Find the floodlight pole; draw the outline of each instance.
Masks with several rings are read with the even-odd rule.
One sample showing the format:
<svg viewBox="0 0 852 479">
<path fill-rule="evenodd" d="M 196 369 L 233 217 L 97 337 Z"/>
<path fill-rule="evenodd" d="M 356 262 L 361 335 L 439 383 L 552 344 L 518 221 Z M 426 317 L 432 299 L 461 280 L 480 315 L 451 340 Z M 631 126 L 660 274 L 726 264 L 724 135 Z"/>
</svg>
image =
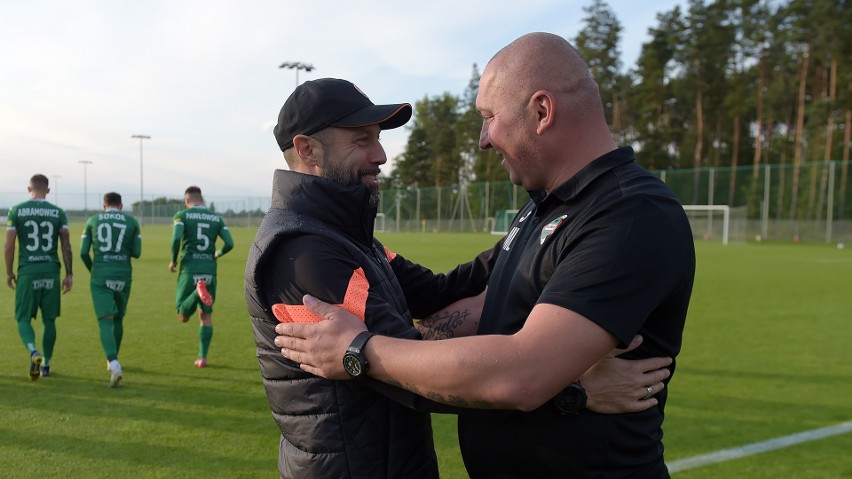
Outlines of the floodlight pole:
<svg viewBox="0 0 852 479">
<path fill-rule="evenodd" d="M 84 169 L 84 216 L 88 218 L 87 203 L 87 166 L 94 162 L 87 160 L 79 160 L 78 163 L 82 164 Z"/>
<path fill-rule="evenodd" d="M 144 203 L 143 180 L 143 140 L 152 138 L 147 135 L 136 134 L 138 135 L 132 135 L 131 138 L 138 138 L 140 146 L 140 205 L 139 220 L 140 226 L 144 221 Z"/>
<path fill-rule="evenodd" d="M 61 178 L 61 175 L 51 175 L 52 178 L 54 178 L 54 187 L 52 188 L 54 192 L 55 198 L 55 203 L 58 207 L 59 206 L 58 197 L 58 179 Z"/>
<path fill-rule="evenodd" d="M 295 69 L 296 73 L 296 88 L 299 84 L 298 75 L 299 77 L 299 70 L 305 70 L 306 72 L 310 72 L 316 68 L 311 64 L 304 63 L 300 62 L 291 62 L 287 61 L 282 63 L 279 68 Z"/>
</svg>

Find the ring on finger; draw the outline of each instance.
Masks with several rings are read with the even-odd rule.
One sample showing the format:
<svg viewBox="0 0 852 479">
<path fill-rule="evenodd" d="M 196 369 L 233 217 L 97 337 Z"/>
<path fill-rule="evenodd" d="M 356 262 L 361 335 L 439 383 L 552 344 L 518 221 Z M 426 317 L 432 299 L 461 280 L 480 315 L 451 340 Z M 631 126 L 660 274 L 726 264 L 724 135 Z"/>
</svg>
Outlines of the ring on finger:
<svg viewBox="0 0 852 479">
<path fill-rule="evenodd" d="M 644 398 L 642 399 L 647 399 L 651 398 L 653 394 L 653 390 L 651 386 L 645 386 L 646 394 Z"/>
</svg>

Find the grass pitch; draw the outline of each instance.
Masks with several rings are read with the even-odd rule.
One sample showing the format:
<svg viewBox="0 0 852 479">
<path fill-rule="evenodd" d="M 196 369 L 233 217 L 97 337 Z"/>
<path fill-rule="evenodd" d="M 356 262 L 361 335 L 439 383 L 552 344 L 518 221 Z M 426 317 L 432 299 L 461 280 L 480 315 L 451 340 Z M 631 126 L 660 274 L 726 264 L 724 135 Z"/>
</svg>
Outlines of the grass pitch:
<svg viewBox="0 0 852 479">
<path fill-rule="evenodd" d="M 134 282 L 120 358 L 126 375 L 120 389 L 109 389 L 105 358 L 100 347 L 85 268 L 75 259 L 74 291 L 64 296 L 51 377 L 31 383 L 26 376 L 28 356 L 19 339 L 13 316 L 14 294 L 9 288 L 0 288 L 0 468 L 3 477 L 276 478 L 278 431 L 267 408 L 242 292 L 245 258 L 256 228 L 232 228 L 237 247 L 220 260 L 214 335 L 206 370 L 193 367 L 198 347 L 198 322 L 178 323 L 174 311 L 175 274 L 168 273 L 170 228 L 146 224 L 143 228 L 143 257 L 134 262 Z M 677 371 L 672 382 L 665 426 L 666 459 L 672 461 L 852 420 L 852 351 L 849 347 L 852 315 L 852 250 L 823 245 L 735 244 L 727 246 L 699 241 L 697 279 Z M 846 434 L 674 474 L 676 478 L 852 477 L 852 434 Z M 444 272 L 493 244 L 497 237 L 471 234 L 383 234 L 379 236 L 392 250 Z M 453 416 L 435 416 L 434 426 L 442 478 L 467 478 L 459 456 Z M 82 224 L 74 224 L 71 237 L 76 256 Z M 35 323 L 38 336 L 42 330 L 39 318 Z"/>
</svg>

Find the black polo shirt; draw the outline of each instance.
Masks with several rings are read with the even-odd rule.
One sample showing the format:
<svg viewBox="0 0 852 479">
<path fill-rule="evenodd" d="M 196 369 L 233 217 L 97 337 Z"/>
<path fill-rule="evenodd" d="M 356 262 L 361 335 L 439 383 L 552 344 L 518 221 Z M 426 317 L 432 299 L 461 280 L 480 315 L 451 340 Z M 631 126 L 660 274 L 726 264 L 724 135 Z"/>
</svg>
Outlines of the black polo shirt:
<svg viewBox="0 0 852 479">
<path fill-rule="evenodd" d="M 632 149 L 625 146 L 599 158 L 549 195 L 544 192 L 531 193 L 532 200 L 521 209 L 503 242 L 489 286 L 478 334 L 512 334 L 520 329 L 537 303 L 555 304 L 580 314 L 607 330 L 624 345 L 637 333 L 644 335 L 644 343 L 626 358 L 678 355 L 696 265 L 690 225 L 679 201 L 662 181 L 635 163 Z M 472 478 L 537 477 L 668 477 L 663 461 L 662 424 L 667 388 L 658 394 L 659 406 L 637 414 L 602 415 L 587 411 L 575 416 L 556 416 L 549 404 L 532 413 L 485 411 L 471 411 L 459 415 L 459 437 L 465 464 Z M 556 368 L 560 364 L 542 364 L 543 368 Z"/>
</svg>

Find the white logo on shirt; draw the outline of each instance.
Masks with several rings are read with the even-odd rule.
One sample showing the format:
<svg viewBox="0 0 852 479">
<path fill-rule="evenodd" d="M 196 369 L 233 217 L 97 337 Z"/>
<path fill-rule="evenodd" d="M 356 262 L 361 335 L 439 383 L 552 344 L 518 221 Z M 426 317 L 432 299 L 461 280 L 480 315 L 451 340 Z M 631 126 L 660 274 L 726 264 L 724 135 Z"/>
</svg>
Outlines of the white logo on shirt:
<svg viewBox="0 0 852 479">
<path fill-rule="evenodd" d="M 502 249 L 505 251 L 509 251 L 512 243 L 516 237 L 521 228 L 515 226 L 506 237 L 504 241 Z"/>
</svg>

